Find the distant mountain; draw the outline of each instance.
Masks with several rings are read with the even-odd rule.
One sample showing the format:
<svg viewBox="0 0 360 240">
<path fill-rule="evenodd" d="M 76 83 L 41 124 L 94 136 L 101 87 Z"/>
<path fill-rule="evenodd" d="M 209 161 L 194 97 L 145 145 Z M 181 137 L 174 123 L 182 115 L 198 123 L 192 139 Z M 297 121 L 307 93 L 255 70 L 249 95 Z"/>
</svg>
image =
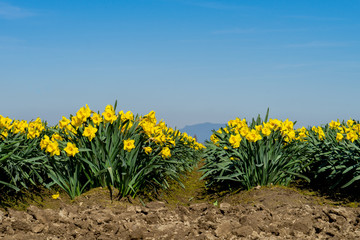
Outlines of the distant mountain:
<svg viewBox="0 0 360 240">
<path fill-rule="evenodd" d="M 196 135 L 197 140 L 199 143 L 203 143 L 206 141 L 204 140 L 209 140 L 212 133 L 212 130 L 217 130 L 221 127 L 223 127 L 226 125 L 225 124 L 205 123 L 200 123 L 202 124 L 198 124 L 187 126 L 183 127 L 185 128 L 180 129 L 181 132 L 185 132 L 189 135 L 193 137 Z"/>
</svg>

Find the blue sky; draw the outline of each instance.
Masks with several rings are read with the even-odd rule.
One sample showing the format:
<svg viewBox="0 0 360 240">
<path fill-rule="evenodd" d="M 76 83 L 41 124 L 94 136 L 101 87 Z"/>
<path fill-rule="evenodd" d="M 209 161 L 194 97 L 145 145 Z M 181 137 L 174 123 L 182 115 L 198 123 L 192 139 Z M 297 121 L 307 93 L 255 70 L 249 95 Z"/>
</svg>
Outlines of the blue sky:
<svg viewBox="0 0 360 240">
<path fill-rule="evenodd" d="M 68 117 L 87 103 L 93 110 L 102 112 L 106 105 L 118 101 L 118 109 L 143 114 L 155 109 L 158 119 L 163 118 L 169 126 L 181 128 L 187 125 L 205 122 L 224 123 L 237 117 L 248 119 L 264 113 L 270 107 L 270 117 L 298 121 L 297 126 L 319 125 L 337 119 L 360 119 L 359 95 L 360 85 L 360 1 L 354 0 L 301 1 L 211 0 L 122 0 L 114 1 L 86 0 L 54 0 L 48 1 L 32 0 L 0 1 L 0 114 L 12 118 L 30 120 L 39 117 L 54 125 L 63 115 Z"/>
</svg>

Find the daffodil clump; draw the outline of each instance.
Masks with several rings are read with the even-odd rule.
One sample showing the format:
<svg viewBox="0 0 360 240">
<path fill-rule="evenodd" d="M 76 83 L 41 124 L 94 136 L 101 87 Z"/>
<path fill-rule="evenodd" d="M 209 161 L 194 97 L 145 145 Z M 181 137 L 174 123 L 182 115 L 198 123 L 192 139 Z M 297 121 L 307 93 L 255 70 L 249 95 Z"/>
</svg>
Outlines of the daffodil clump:
<svg viewBox="0 0 360 240">
<path fill-rule="evenodd" d="M 319 141 L 320 140 L 325 140 L 326 136 L 327 135 L 332 134 L 330 135 L 336 134 L 336 138 L 335 138 L 337 142 L 345 141 L 345 140 L 353 142 L 358 140 L 359 139 L 360 131 L 360 124 L 351 119 L 350 119 L 345 122 L 342 123 L 341 124 L 339 120 L 335 121 L 333 120 L 324 127 L 320 126 L 316 127 L 314 125 L 311 129 L 311 131 L 317 135 Z M 328 134 L 325 134 L 325 130 L 326 132 Z"/>
<path fill-rule="evenodd" d="M 286 185 L 297 176 L 307 178 L 302 174 L 307 164 L 305 157 L 307 136 L 309 131 L 306 128 L 294 129 L 294 123 L 287 119 L 283 121 L 276 119 L 267 120 L 268 112 L 264 121 L 259 117 L 248 124 L 246 120 L 238 118 L 229 121 L 225 127 L 213 132 L 213 133 L 206 145 L 205 154 L 205 164 L 202 168 L 203 176 L 207 181 L 209 185 L 237 185 L 242 188 L 249 189 L 256 186 L 261 185 L 277 184 Z"/>
<path fill-rule="evenodd" d="M 356 186 L 360 177 L 360 143 L 359 139 L 360 133 L 360 123 L 351 119 L 341 122 L 332 120 L 331 122 L 323 126 L 313 127 L 309 130 L 309 136 L 308 141 L 311 152 L 308 157 L 312 160 L 311 168 L 308 175 L 313 179 L 313 182 L 319 182 L 321 179 L 321 187 L 328 189 L 339 189 Z"/>
<path fill-rule="evenodd" d="M 143 147 L 147 154 L 151 154 L 153 147 L 157 148 L 161 147 L 161 155 L 163 159 L 167 159 L 171 157 L 171 149 L 176 149 L 177 147 L 184 148 L 188 148 L 196 151 L 205 148 L 202 144 L 198 143 L 193 137 L 189 136 L 185 133 L 180 133 L 180 131 L 172 129 L 165 124 L 162 120 L 158 123 L 154 111 L 152 111 L 143 117 L 140 117 L 140 122 L 139 124 L 146 135 L 148 139 L 146 142 L 146 146 Z"/>
<path fill-rule="evenodd" d="M 0 178 L 0 189 L 10 189 L 18 191 L 29 184 L 42 184 L 48 186 L 59 185 L 72 199 L 86 190 L 99 186 L 108 187 L 111 193 L 115 187 L 119 190 L 119 197 L 130 195 L 134 196 L 137 192 L 149 186 L 153 188 L 168 187 L 168 180 L 173 179 L 180 182 L 180 176 L 191 169 L 200 158 L 201 150 L 205 147 L 192 137 L 168 127 L 163 120 L 158 122 L 153 111 L 144 116 L 135 115 L 130 111 L 125 111 L 116 112 L 116 105 L 107 105 L 103 112 L 96 112 L 91 110 L 88 105 L 82 107 L 73 115 L 69 117 L 63 116 L 56 126 L 50 127 L 39 118 L 34 121 L 14 120 L 0 115 Z"/>
<path fill-rule="evenodd" d="M 276 119 L 271 119 L 267 122 L 263 122 L 262 124 L 252 126 L 248 126 L 246 119 L 241 119 L 237 118 L 234 120 L 230 120 L 225 128 L 222 128 L 213 133 L 210 138 L 213 144 L 219 145 L 218 141 L 227 139 L 230 146 L 224 146 L 226 147 L 239 148 L 242 140 L 254 143 L 263 139 L 269 136 L 276 131 L 281 133 L 282 139 L 285 143 L 289 143 L 293 141 L 305 141 L 308 134 L 307 129 L 303 127 L 297 130 L 294 129 L 294 123 L 287 119 L 283 121 Z"/>
<path fill-rule="evenodd" d="M 237 184 L 244 188 L 250 188 L 258 185 L 279 184 L 286 185 L 296 177 L 300 177 L 315 183 L 319 181 L 321 188 L 332 189 L 346 188 L 355 185 L 360 178 L 360 123 L 351 119 L 342 122 L 333 120 L 326 125 L 295 129 L 293 121 L 273 119 L 263 121 L 259 118 L 248 124 L 245 119 L 236 118 L 235 120 L 230 120 L 225 127 L 213 132 L 209 142 L 207 142 L 205 151 L 206 163 L 203 168 L 204 176 L 208 181 L 209 185 L 216 184 Z"/>
<path fill-rule="evenodd" d="M 115 113 L 113 106 L 110 105 L 106 106 L 105 111 L 101 114 L 95 113 L 87 106 L 80 108 L 76 115 L 68 119 L 64 115 L 58 125 L 60 129 L 64 130 L 66 135 L 77 134 L 80 127 L 82 127 L 82 136 L 87 137 L 90 142 L 94 139 L 100 124 L 113 124 L 118 118 L 120 122 L 128 124 L 122 126 L 121 131 L 124 132 L 131 128 L 136 121 L 148 138 L 148 143 L 152 142 L 161 147 L 161 155 L 164 159 L 171 157 L 171 151 L 169 150 L 176 146 L 176 141 L 179 141 L 183 145 L 195 150 L 200 150 L 204 148 L 204 146 L 196 141 L 193 137 L 189 136 L 185 133 L 182 133 L 167 126 L 164 121 L 157 122 L 154 111 L 152 111 L 147 115 L 138 117 L 135 119 L 134 115 L 131 111 Z M 50 142 L 49 137 L 45 135 L 40 148 L 44 149 L 52 155 L 59 155 L 59 148 L 53 136 Z M 129 152 L 135 148 L 134 140 L 128 139 L 124 141 L 124 150 Z M 143 149 L 147 155 L 153 152 L 151 146 L 144 146 Z M 59 136 L 58 140 L 64 140 Z"/>
<path fill-rule="evenodd" d="M 345 140 L 345 139 L 349 141 L 353 142 L 359 139 L 360 131 L 360 124 L 351 119 L 347 120 L 346 124 L 340 124 L 339 120 L 335 121 L 331 121 L 329 124 L 329 128 L 336 131 L 336 140 L 339 142 Z"/>
<path fill-rule="evenodd" d="M 13 120 L 8 117 L 4 117 L 0 115 L 0 136 L 3 140 L 4 139 L 10 134 L 8 133 L 16 134 L 20 133 L 26 135 L 27 139 L 33 139 L 40 136 L 41 132 L 45 129 L 45 124 L 40 120 L 42 119 L 38 118 L 34 121 L 30 121 L 29 124 L 27 121 L 23 120 L 19 121 L 20 120 Z"/>
<path fill-rule="evenodd" d="M 21 188 L 26 188 L 30 185 L 36 185 L 45 183 L 48 179 L 46 174 L 47 164 L 47 157 L 41 150 L 39 146 L 40 140 L 48 130 L 44 121 L 43 123 L 39 117 L 34 121 L 29 121 L 12 119 L 8 117 L 4 117 L 0 115 L 0 191 L 3 193 L 14 190 L 19 192 Z"/>
<path fill-rule="evenodd" d="M 57 169 L 50 174 L 54 181 L 67 192 L 73 198 L 85 190 L 94 187 L 102 186 L 110 188 L 114 187 L 119 189 L 120 197 L 128 195 L 134 195 L 148 184 L 155 186 L 166 187 L 168 179 L 180 180 L 180 175 L 186 171 L 190 170 L 192 166 L 199 158 L 200 150 L 205 147 L 201 144 L 196 142 L 194 138 L 169 127 L 162 120 L 158 123 L 154 110 L 144 116 L 135 115 L 130 111 L 116 113 L 116 105 L 106 105 L 104 112 L 98 113 L 91 110 L 88 105 L 79 109 L 74 116 L 67 117 L 63 116 L 59 123 L 53 130 L 51 135 L 44 135 L 40 143 L 40 148 L 48 154 L 52 169 Z M 70 172 L 70 168 L 76 171 Z"/>
</svg>

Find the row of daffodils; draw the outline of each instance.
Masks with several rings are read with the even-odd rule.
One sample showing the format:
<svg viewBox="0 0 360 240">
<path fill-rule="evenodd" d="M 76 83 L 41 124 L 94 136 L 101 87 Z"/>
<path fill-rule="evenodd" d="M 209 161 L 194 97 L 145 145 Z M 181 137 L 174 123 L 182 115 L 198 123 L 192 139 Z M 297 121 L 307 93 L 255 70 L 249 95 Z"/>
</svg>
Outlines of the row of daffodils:
<svg viewBox="0 0 360 240">
<path fill-rule="evenodd" d="M 0 187 L 17 191 L 32 184 L 42 184 L 48 187 L 56 186 L 61 187 L 72 199 L 85 191 L 97 187 L 108 187 L 113 195 L 113 189 L 118 189 L 119 197 L 123 197 L 128 195 L 135 196 L 140 190 L 149 189 L 167 188 L 169 180 L 180 181 L 180 176 L 193 168 L 194 164 L 199 161 L 204 146 L 197 142 L 194 138 L 169 127 L 162 121 L 158 122 L 153 111 L 144 116 L 138 116 L 129 111 L 116 113 L 116 102 L 114 107 L 109 104 L 101 114 L 93 111 L 87 106 L 80 108 L 76 115 L 69 118 L 63 117 L 55 127 L 50 127 L 39 119 L 29 123 L 25 121 L 19 121 L 0 116 Z"/>
<path fill-rule="evenodd" d="M 247 189 L 257 186 L 263 186 L 275 184 L 287 185 L 296 178 L 301 178 L 332 191 L 336 191 L 350 187 L 356 187 L 360 178 L 360 123 L 350 119 L 346 122 L 332 121 L 324 126 L 302 127 L 295 130 L 293 122 L 288 120 L 268 119 L 268 111 L 264 120 L 259 117 L 250 123 L 243 119 L 230 120 L 225 127 L 213 132 L 204 152 L 205 164 L 202 168 L 203 174 L 202 178 L 207 180 L 208 185 L 214 185 L 234 189 L 240 188 Z"/>
<path fill-rule="evenodd" d="M 119 198 L 130 195 L 134 196 L 140 191 L 169 187 L 169 180 L 180 181 L 180 176 L 189 171 L 203 158 L 204 163 L 200 169 L 208 186 L 236 189 L 249 189 L 253 187 L 279 184 L 286 185 L 295 179 L 301 178 L 314 183 L 318 182 L 324 187 L 330 189 L 347 189 L 356 186 L 360 177 L 360 123 L 350 119 L 346 122 L 332 121 L 326 125 L 295 129 L 293 122 L 288 120 L 268 119 L 268 111 L 264 119 L 258 118 L 248 122 L 244 119 L 231 120 L 222 128 L 213 132 L 209 141 L 205 142 L 205 147 L 190 136 L 168 127 L 162 120 L 158 122 L 153 111 L 144 116 L 138 116 L 129 111 L 125 113 L 121 111 L 116 113 L 116 102 L 114 106 L 108 105 L 102 113 L 92 111 L 87 105 L 79 109 L 77 113 L 69 118 L 63 117 L 56 126 L 50 127 L 39 119 L 30 122 L 14 120 L 0 115 L 0 188 L 8 191 L 13 190 L 18 191 L 31 185 L 43 185 L 49 188 L 55 186 L 60 187 L 72 198 L 94 187 L 107 187 L 113 195 L 113 189 L 117 189 Z"/>
</svg>

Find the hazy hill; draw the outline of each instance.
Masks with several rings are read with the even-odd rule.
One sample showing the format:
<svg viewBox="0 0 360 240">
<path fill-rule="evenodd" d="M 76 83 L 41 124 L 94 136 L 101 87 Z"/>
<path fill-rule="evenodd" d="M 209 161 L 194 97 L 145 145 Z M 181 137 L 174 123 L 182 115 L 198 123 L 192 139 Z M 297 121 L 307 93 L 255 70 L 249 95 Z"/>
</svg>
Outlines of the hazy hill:
<svg viewBox="0 0 360 240">
<path fill-rule="evenodd" d="M 203 143 L 206 141 L 204 140 L 209 140 L 212 133 L 212 130 L 217 130 L 221 127 L 223 127 L 226 125 L 225 124 L 205 123 L 200 123 L 202 124 L 198 124 L 187 126 L 183 127 L 185 128 L 180 129 L 181 132 L 185 132 L 189 135 L 194 137 L 196 134 L 197 139 L 199 143 Z"/>
</svg>

